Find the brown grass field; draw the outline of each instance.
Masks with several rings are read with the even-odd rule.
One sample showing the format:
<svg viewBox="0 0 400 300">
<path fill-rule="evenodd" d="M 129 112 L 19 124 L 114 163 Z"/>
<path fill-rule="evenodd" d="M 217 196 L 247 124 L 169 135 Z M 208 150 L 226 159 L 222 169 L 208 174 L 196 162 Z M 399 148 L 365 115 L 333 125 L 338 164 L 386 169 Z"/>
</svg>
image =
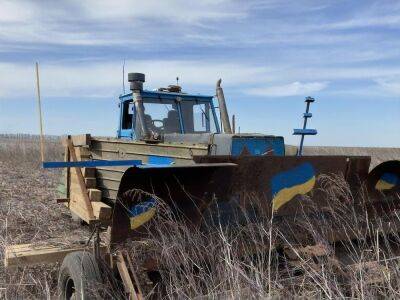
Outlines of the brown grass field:
<svg viewBox="0 0 400 300">
<path fill-rule="evenodd" d="M 298 252 L 291 241 L 276 227 L 271 226 L 271 221 L 261 218 L 255 222 L 248 222 L 233 230 L 217 227 L 204 231 L 189 229 L 172 218 L 167 212 L 160 217 L 158 229 L 151 233 L 146 243 L 129 243 L 125 245 L 137 262 L 150 253 L 156 253 L 164 263 L 159 275 L 163 282 L 153 290 L 147 289 L 149 299 L 156 289 L 165 299 L 254 299 L 283 298 L 400 298 L 400 269 L 397 259 L 400 236 L 396 231 L 383 234 L 379 224 L 366 223 L 364 211 L 355 211 L 349 202 L 344 204 L 340 199 L 353 199 L 349 188 L 341 179 L 327 176 L 319 178 L 331 203 L 340 206 L 341 212 L 328 221 L 308 219 L 300 227 L 312 236 L 311 244 L 319 245 L 327 255 L 317 256 Z M 1 135 L 0 140 L 0 299 L 52 299 L 57 297 L 57 264 L 6 270 L 3 263 L 5 246 L 9 244 L 36 243 L 50 239 L 57 239 L 59 243 L 85 240 L 89 234 L 89 228 L 72 221 L 68 210 L 55 201 L 61 172 L 57 170 L 44 170 L 40 168 L 38 137 L 22 135 Z M 380 161 L 400 158 L 400 149 L 315 147 L 307 147 L 305 154 L 338 154 L 373 155 L 373 165 Z M 355 240 L 349 240 L 339 245 L 331 245 L 322 238 L 321 231 L 328 231 L 333 227 L 339 227 L 345 232 L 356 236 Z M 48 137 L 46 141 L 46 159 L 51 160 L 62 160 L 62 150 L 58 137 Z M 289 258 L 270 246 L 267 251 L 265 245 L 272 245 L 277 239 L 281 241 L 294 257 Z M 332 253 L 346 252 L 346 260 L 351 262 L 351 266 L 334 260 Z M 104 286 L 98 298 L 121 298 L 119 293 L 107 291 Z M 362 228 L 367 228 L 368 236 Z"/>
</svg>

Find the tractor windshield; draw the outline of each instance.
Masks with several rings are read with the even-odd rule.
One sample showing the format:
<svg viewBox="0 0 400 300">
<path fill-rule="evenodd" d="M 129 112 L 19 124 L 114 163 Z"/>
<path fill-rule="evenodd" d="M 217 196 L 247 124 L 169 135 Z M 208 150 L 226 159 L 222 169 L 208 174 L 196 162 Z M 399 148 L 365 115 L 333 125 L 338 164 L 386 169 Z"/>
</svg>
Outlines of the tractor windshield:
<svg viewBox="0 0 400 300">
<path fill-rule="evenodd" d="M 164 101 L 162 102 L 144 102 L 144 110 L 146 126 L 149 131 L 160 134 L 167 133 L 181 133 L 181 128 L 179 114 L 177 105 L 173 102 L 168 103 Z"/>
<path fill-rule="evenodd" d="M 144 102 L 144 112 L 146 125 L 149 131 L 160 134 L 171 133 L 199 133 L 216 132 L 216 126 L 210 102 L 188 101 L 184 101 L 177 103 L 174 101 L 154 101 L 147 99 Z"/>
</svg>

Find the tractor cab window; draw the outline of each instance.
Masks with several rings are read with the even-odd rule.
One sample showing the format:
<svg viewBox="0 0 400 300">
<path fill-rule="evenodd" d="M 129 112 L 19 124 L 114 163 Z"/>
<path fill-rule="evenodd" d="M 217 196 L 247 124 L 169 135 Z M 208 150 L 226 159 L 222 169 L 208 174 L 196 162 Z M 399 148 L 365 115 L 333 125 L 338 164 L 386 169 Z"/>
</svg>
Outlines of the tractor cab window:
<svg viewBox="0 0 400 300">
<path fill-rule="evenodd" d="M 133 101 L 126 101 L 121 105 L 123 105 L 122 112 L 122 124 L 121 128 L 124 129 L 131 129 L 132 127 L 132 119 L 134 112 L 134 105 Z"/>
<path fill-rule="evenodd" d="M 177 105 L 173 102 L 168 103 L 164 101 L 162 103 L 158 101 L 151 102 L 145 100 L 144 105 L 145 123 L 146 121 L 147 129 L 151 132 L 160 134 L 169 133 L 181 133 L 180 123 L 178 110 Z"/>
<path fill-rule="evenodd" d="M 150 133 L 161 135 L 172 133 L 200 133 L 217 132 L 215 123 L 212 105 L 210 102 L 204 101 L 192 101 L 184 100 L 178 101 L 166 99 L 152 98 L 143 98 L 144 117 L 147 129 Z M 140 128 L 140 119 L 135 115 L 132 117 L 128 117 L 125 119 L 134 120 L 136 131 L 136 135 L 140 136 L 139 130 Z M 131 110 L 128 106 L 127 113 L 135 113 L 134 106 Z M 127 127 L 131 125 L 131 123 L 127 123 Z"/>
<path fill-rule="evenodd" d="M 214 119 L 210 103 L 204 102 L 187 101 L 181 103 L 183 119 L 185 133 L 197 133 L 216 132 L 215 120 Z"/>
</svg>

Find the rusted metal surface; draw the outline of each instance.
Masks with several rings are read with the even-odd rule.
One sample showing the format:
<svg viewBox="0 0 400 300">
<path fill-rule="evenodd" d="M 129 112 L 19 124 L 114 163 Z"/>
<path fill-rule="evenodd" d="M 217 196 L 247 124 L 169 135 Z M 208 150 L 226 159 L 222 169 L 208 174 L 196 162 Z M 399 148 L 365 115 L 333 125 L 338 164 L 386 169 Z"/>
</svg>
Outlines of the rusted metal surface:
<svg viewBox="0 0 400 300">
<path fill-rule="evenodd" d="M 369 157 L 305 157 L 243 156 L 239 157 L 225 156 L 202 156 L 193 158 L 199 164 L 207 164 L 205 168 L 183 167 L 177 167 L 146 169 L 130 168 L 122 178 L 118 193 L 120 201 L 116 203 L 113 217 L 112 236 L 113 241 L 121 241 L 130 236 L 140 236 L 140 230 L 131 230 L 129 224 L 129 208 L 142 201 L 139 196 L 126 195 L 126 193 L 136 189 L 155 196 L 167 204 L 185 220 L 194 225 L 198 225 L 214 199 L 228 210 L 233 210 L 236 206 L 257 208 L 257 213 L 264 218 L 269 218 L 273 212 L 277 226 L 282 226 L 282 231 L 289 225 L 295 233 L 294 239 L 305 240 L 309 237 L 299 238 L 301 235 L 296 232 L 296 225 L 301 231 L 299 219 L 307 213 L 315 213 L 316 206 L 322 209 L 330 206 L 316 178 L 322 174 L 334 174 L 343 176 L 351 183 L 353 190 L 357 191 L 368 176 Z M 212 166 L 218 163 L 233 163 L 237 167 L 223 166 Z M 231 216 L 227 213 L 221 217 L 226 219 L 221 221 L 229 224 Z M 340 236 L 335 233 L 330 233 L 329 240 L 335 240 Z M 276 203 L 277 195 L 280 202 Z"/>
<path fill-rule="evenodd" d="M 236 167 L 233 165 L 217 165 L 198 168 L 192 167 L 146 168 L 148 169 L 131 168 L 127 170 L 122 178 L 118 194 L 118 200 L 115 205 L 114 209 L 111 233 L 111 242 L 120 242 L 131 236 L 141 236 L 141 230 L 130 230 L 130 219 L 129 208 L 143 200 L 140 193 L 135 194 L 135 191 L 143 192 L 153 195 L 171 207 L 172 211 L 178 216 L 182 217 L 182 220 L 194 225 L 199 224 L 202 216 L 202 212 L 208 205 L 214 197 L 223 198 L 228 192 L 225 185 L 219 184 L 223 181 L 230 182 L 231 169 Z"/>
</svg>

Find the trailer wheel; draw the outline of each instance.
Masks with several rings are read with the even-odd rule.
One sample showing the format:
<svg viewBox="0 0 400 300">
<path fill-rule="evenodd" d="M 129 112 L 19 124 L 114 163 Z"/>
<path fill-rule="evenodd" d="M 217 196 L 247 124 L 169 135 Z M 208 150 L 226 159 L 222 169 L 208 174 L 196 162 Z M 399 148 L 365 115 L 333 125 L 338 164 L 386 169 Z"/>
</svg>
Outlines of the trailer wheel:
<svg viewBox="0 0 400 300">
<path fill-rule="evenodd" d="M 99 267 L 97 261 L 91 253 L 82 251 L 77 251 L 69 254 L 65 257 L 59 271 L 58 286 L 59 299 L 65 300 L 70 299 L 95 299 L 100 297 L 99 292 L 99 284 L 103 283 Z"/>
</svg>

